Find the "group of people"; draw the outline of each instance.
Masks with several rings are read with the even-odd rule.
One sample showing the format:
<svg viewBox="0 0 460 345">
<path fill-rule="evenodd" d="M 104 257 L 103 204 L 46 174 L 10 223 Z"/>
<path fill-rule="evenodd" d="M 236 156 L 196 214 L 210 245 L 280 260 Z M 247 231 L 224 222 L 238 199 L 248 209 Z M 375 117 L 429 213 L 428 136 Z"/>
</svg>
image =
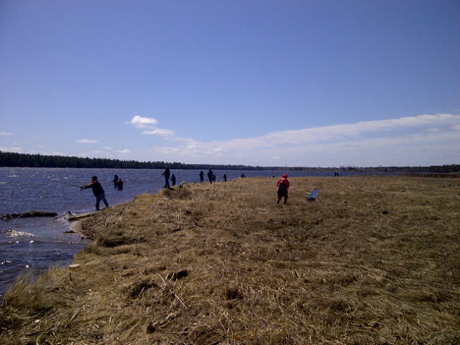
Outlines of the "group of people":
<svg viewBox="0 0 460 345">
<path fill-rule="evenodd" d="M 109 205 L 105 195 L 105 192 L 102 186 L 98 180 L 97 176 L 93 176 L 91 182 L 87 185 L 80 187 L 80 190 L 87 189 L 91 188 L 96 199 L 96 210 L 100 211 L 100 202 L 103 201 L 103 202 L 108 209 Z M 112 180 L 114 187 L 118 190 L 123 190 L 124 181 L 116 175 L 115 175 L 113 180 Z"/>
<path fill-rule="evenodd" d="M 173 187 L 176 183 L 176 178 L 174 174 L 171 175 L 170 169 L 167 165 L 163 173 L 162 172 L 162 176 L 164 176 L 165 180 L 165 184 L 163 188 L 167 188 L 168 189 L 173 190 L 170 185 L 169 182 L 171 179 L 171 184 Z"/>
<path fill-rule="evenodd" d="M 176 178 L 174 174 L 171 175 L 171 173 L 168 166 L 167 166 L 164 171 L 163 170 L 162 176 L 164 176 L 165 182 L 164 188 L 172 189 L 171 184 L 173 187 L 176 183 Z M 208 179 L 210 183 L 216 182 L 216 176 L 210 167 L 207 174 Z M 204 183 L 204 172 L 200 171 L 199 175 L 201 184 L 203 181 Z M 227 176 L 225 172 L 222 177 L 224 182 L 227 182 Z M 170 186 L 169 181 L 172 181 Z M 244 178 L 244 173 L 243 176 Z"/>
<path fill-rule="evenodd" d="M 105 195 L 105 192 L 102 186 L 98 181 L 97 176 L 93 176 L 91 182 L 87 185 L 80 187 L 80 190 L 87 189 L 91 188 L 96 199 L 96 210 L 100 210 L 100 203 L 102 200 L 106 207 L 109 207 L 109 205 Z M 288 195 L 289 183 L 287 174 L 283 174 L 281 178 L 277 182 L 277 203 L 279 204 L 282 198 L 284 200 L 284 204 L 286 204 L 288 199 Z M 165 184 L 163 188 L 173 190 L 172 186 L 176 185 L 176 179 L 174 174 L 171 175 L 170 169 L 167 165 L 162 174 L 165 180 Z M 115 189 L 116 188 L 119 190 L 123 190 L 123 180 L 116 175 L 112 181 Z M 210 167 L 207 175 L 210 183 L 216 182 L 216 176 Z M 201 170 L 199 174 L 200 180 L 202 183 L 204 180 L 204 174 Z M 226 183 L 227 179 L 227 176 L 228 175 L 224 174 L 223 179 Z M 245 177 L 243 173 L 240 177 Z M 171 181 L 171 186 L 169 182 L 169 181 Z"/>
<path fill-rule="evenodd" d="M 281 178 L 277 181 L 277 203 L 279 204 L 282 198 L 284 200 L 284 204 L 286 204 L 288 199 L 288 190 L 290 185 L 288 180 L 288 176 L 287 174 L 283 174 Z M 216 181 L 216 177 L 213 171 L 212 171 L 210 167 L 207 175 L 210 183 L 214 182 Z M 199 175 L 200 177 L 200 181 L 204 183 L 204 175 L 203 171 L 200 171 Z M 227 179 L 227 175 L 225 173 L 223 176 L 223 179 L 226 183 Z M 243 172 L 240 177 L 245 179 L 245 176 Z"/>
<path fill-rule="evenodd" d="M 119 175 L 115 175 L 113 181 L 112 181 L 114 185 L 114 189 L 115 188 L 119 190 L 123 190 L 123 185 L 124 183 L 122 179 L 117 176 Z"/>
<path fill-rule="evenodd" d="M 210 167 L 207 174 L 208 178 L 208 179 L 210 183 L 216 182 L 216 176 Z M 199 175 L 200 179 L 200 182 L 203 183 L 204 181 L 204 175 L 203 171 L 200 171 Z M 224 173 L 222 177 L 224 182 L 227 182 L 227 175 Z"/>
</svg>

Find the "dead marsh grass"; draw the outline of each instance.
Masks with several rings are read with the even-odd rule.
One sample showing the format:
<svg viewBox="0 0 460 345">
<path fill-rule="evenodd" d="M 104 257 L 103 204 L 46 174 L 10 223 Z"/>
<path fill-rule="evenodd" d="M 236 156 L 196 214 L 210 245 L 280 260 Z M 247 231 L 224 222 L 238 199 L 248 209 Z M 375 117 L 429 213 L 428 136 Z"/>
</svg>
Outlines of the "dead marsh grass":
<svg viewBox="0 0 460 345">
<path fill-rule="evenodd" d="M 187 185 L 174 191 L 164 190 L 155 195 L 140 195 L 131 202 L 94 215 L 81 223 L 81 231 L 95 241 L 75 257 L 78 269 L 54 268 L 33 284 L 23 278 L 6 293 L 0 315 L 0 343 L 5 344 L 380 344 L 459 344 L 460 337 L 460 180 L 402 177 L 309 178 L 292 178 L 288 205 L 276 205 L 276 180 L 268 178 L 239 179 L 228 183 Z M 320 192 L 318 202 L 307 202 L 305 192 L 317 187 Z"/>
</svg>

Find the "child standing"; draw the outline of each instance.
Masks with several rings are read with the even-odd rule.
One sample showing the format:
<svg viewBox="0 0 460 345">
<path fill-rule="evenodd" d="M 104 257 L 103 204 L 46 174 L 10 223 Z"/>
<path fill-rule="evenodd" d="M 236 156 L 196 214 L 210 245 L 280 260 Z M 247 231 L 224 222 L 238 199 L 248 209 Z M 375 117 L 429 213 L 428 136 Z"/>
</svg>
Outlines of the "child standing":
<svg viewBox="0 0 460 345">
<path fill-rule="evenodd" d="M 283 199 L 284 197 L 284 204 L 286 204 L 287 203 L 288 195 L 289 182 L 287 178 L 288 178 L 288 175 L 287 174 L 283 174 L 281 178 L 278 180 L 277 185 L 278 189 L 277 194 L 278 198 L 277 201 L 278 205 L 282 197 Z"/>
</svg>

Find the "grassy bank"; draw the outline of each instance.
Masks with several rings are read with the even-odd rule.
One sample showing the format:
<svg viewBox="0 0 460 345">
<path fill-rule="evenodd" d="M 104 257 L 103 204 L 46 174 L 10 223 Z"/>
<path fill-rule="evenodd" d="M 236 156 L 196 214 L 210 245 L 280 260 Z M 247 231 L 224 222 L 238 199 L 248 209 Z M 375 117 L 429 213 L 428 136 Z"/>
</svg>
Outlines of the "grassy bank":
<svg viewBox="0 0 460 345">
<path fill-rule="evenodd" d="M 98 213 L 82 222 L 81 231 L 95 241 L 75 257 L 76 268 L 53 268 L 33 284 L 24 278 L 6 293 L 0 316 L 0 344 L 329 344 L 459 344 L 460 338 L 460 179 L 441 179 L 410 177 L 352 177 L 348 178 L 292 178 L 288 205 L 276 205 L 276 179 L 266 178 L 241 179 L 227 183 L 190 185 L 174 191 L 164 190 L 155 195 L 139 195 L 134 201 Z M 306 202 L 305 192 L 317 187 L 320 192 L 318 202 Z"/>
</svg>

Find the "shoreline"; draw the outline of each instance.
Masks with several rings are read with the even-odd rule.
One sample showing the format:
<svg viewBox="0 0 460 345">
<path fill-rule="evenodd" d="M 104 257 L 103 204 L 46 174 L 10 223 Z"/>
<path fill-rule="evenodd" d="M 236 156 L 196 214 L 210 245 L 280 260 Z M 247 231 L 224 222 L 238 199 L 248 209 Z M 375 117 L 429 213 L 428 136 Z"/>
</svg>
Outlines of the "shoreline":
<svg viewBox="0 0 460 345">
<path fill-rule="evenodd" d="M 6 295 L 0 314 L 0 341 L 7 345 L 18 341 L 85 344 L 126 343 L 142 345 L 150 343 L 305 344 L 331 343 L 360 344 L 454 343 L 460 341 L 460 287 L 459 228 L 460 180 L 402 176 L 382 177 L 292 177 L 287 205 L 276 205 L 276 181 L 272 178 L 249 178 L 214 184 L 190 184 L 174 191 L 162 190 L 155 194 L 141 194 L 129 202 L 96 213 L 73 224 L 83 236 L 92 240 L 82 251 L 75 255 L 72 268 L 52 268 L 35 282 L 18 281 Z M 319 190 L 319 201 L 308 202 L 305 195 L 315 187 Z"/>
</svg>

